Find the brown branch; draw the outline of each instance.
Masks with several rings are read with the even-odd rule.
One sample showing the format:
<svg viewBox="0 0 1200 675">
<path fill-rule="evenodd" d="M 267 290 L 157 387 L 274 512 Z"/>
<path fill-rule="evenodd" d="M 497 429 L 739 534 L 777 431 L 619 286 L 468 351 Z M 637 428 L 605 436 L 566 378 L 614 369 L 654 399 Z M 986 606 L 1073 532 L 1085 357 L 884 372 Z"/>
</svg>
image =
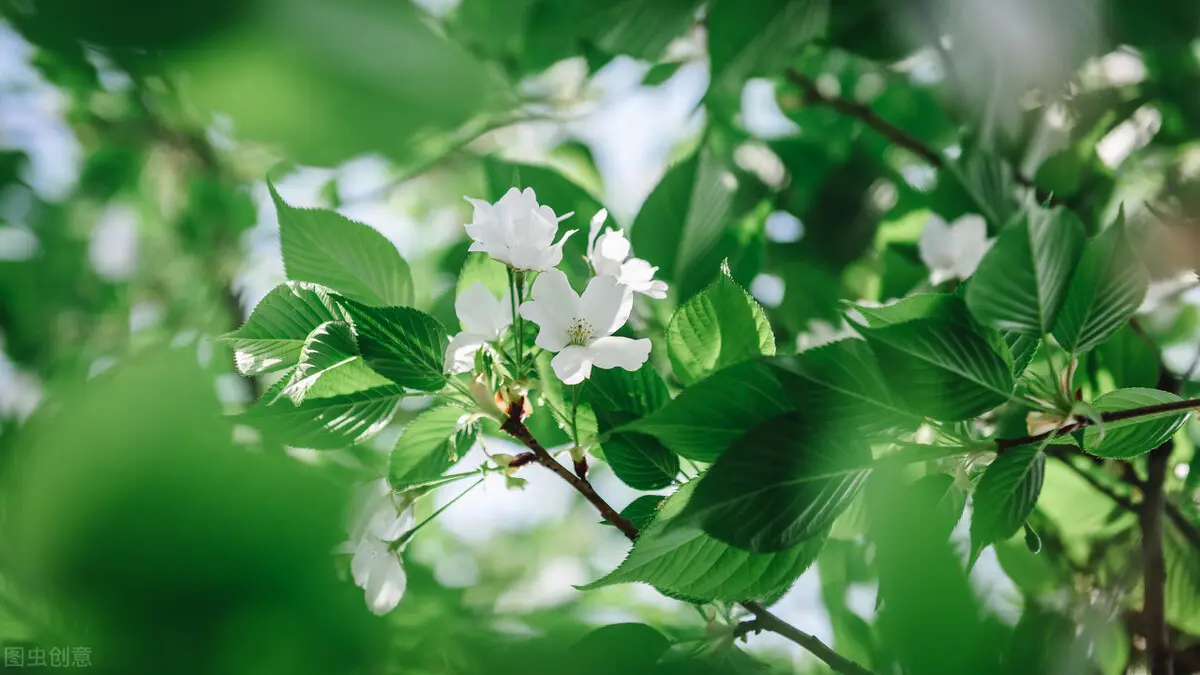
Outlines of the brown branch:
<svg viewBox="0 0 1200 675">
<path fill-rule="evenodd" d="M 588 480 L 575 474 L 554 459 L 533 435 L 521 419 L 524 402 L 519 398 L 510 405 L 507 418 L 501 428 L 532 451 L 538 462 L 562 478 L 593 505 L 606 521 L 618 528 L 629 540 L 636 541 L 639 532 L 634 524 L 622 516 L 598 494 Z M 739 603 L 756 617 L 754 621 L 741 624 L 735 630 L 735 635 L 743 635 L 751 629 L 742 627 L 753 624 L 753 630 L 767 630 L 780 635 L 810 652 L 834 671 L 846 675 L 872 675 L 871 671 L 840 655 L 814 636 L 802 631 L 776 616 L 758 602 L 748 601 Z"/>
<path fill-rule="evenodd" d="M 1173 661 L 1168 638 L 1165 604 L 1165 591 L 1166 573 L 1163 546 L 1164 535 L 1163 520 L 1165 501 L 1163 486 L 1168 469 L 1169 457 L 1173 448 L 1173 441 L 1169 440 L 1151 452 L 1148 458 L 1148 477 L 1139 516 L 1142 531 L 1143 583 L 1144 590 L 1143 611 L 1145 622 L 1146 652 L 1151 675 L 1173 675 Z"/>
<path fill-rule="evenodd" d="M 1102 421 L 1106 423 L 1171 412 L 1180 412 L 1200 408 L 1200 399 L 1194 398 L 1117 411 L 1105 412 L 1101 414 Z M 1066 436 L 1074 432 L 1092 425 L 1092 419 L 1083 419 L 1078 422 L 1050 431 L 1039 434 L 1012 438 L 1006 438 L 996 439 L 997 452 L 1002 453 L 1011 448 L 1025 445 L 1036 444 L 1058 436 Z"/>
<path fill-rule="evenodd" d="M 915 137 L 886 120 L 868 106 L 837 95 L 827 95 L 821 91 L 814 80 L 794 69 L 788 69 L 785 74 L 788 80 L 800 89 L 807 103 L 828 106 L 845 115 L 856 118 L 883 136 L 891 143 L 903 148 L 916 155 L 935 168 L 945 168 L 948 163 L 945 157 Z M 1061 199 L 1037 186 L 1034 181 L 1014 170 L 1012 179 L 1019 184 L 1034 191 L 1039 202 L 1057 206 L 1065 204 Z"/>
</svg>

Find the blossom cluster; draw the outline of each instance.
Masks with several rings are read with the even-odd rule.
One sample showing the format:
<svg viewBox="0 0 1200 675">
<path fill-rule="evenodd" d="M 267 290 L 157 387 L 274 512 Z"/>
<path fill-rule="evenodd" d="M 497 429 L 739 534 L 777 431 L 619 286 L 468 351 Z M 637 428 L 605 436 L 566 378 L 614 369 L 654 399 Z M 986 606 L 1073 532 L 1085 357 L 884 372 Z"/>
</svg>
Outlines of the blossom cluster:
<svg viewBox="0 0 1200 675">
<path fill-rule="evenodd" d="M 578 384 L 589 377 L 593 368 L 637 370 L 649 357 L 651 341 L 613 335 L 629 320 L 635 292 L 657 299 L 666 298 L 667 283 L 653 278 L 657 268 L 644 260 L 632 257 L 631 244 L 622 231 L 610 227 L 602 233 L 608 214 L 603 208 L 590 221 L 586 256 L 593 275 L 582 294 L 577 294 L 559 266 L 563 260 L 563 245 L 578 230 L 569 230 L 555 241 L 559 224 L 573 213 L 558 217 L 550 206 L 539 204 L 532 188 L 521 190 L 512 187 L 497 203 L 468 198 L 474 209 L 472 222 L 464 226 L 472 241 L 469 251 L 483 252 L 511 269 L 524 282 L 528 275 L 536 274 L 528 299 L 523 298 L 522 285 L 518 285 L 519 303 L 514 314 L 511 292 L 499 298 L 477 281 L 456 297 L 455 309 L 463 330 L 452 338 L 444 360 L 449 373 L 469 372 L 473 367 L 475 354 L 484 344 L 497 342 L 511 325 L 515 313 L 539 326 L 535 346 L 555 354 L 550 364 L 556 376 L 565 384 Z"/>
</svg>

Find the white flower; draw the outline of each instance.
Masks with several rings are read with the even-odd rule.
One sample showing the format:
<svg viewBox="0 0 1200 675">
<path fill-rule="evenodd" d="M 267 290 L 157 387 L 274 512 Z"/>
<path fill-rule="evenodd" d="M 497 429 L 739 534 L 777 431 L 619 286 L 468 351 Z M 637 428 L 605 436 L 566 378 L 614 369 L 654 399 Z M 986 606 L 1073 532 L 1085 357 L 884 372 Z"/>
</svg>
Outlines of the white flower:
<svg viewBox="0 0 1200 675">
<path fill-rule="evenodd" d="M 373 614 L 384 615 L 394 609 L 402 597 L 406 587 L 406 576 L 400 561 L 400 551 L 389 550 L 391 545 L 413 527 L 414 517 L 411 501 L 399 506 L 395 503 L 391 489 L 384 478 L 358 488 L 353 502 L 349 526 L 350 539 L 341 550 L 353 553 L 351 571 L 356 585 L 364 589 L 367 603 Z"/>
<path fill-rule="evenodd" d="M 593 366 L 605 369 L 619 367 L 631 371 L 637 370 L 648 358 L 651 345 L 650 340 L 615 337 L 611 335 L 626 322 L 632 307 L 632 295 L 611 276 L 599 276 L 592 278 L 582 296 L 576 295 L 563 272 L 553 269 L 539 275 L 532 287 L 532 299 L 520 305 L 521 316 L 537 324 L 540 328 L 536 341 L 538 347 L 557 354 L 550 363 L 555 373 L 565 384 L 576 384 L 589 377 Z"/>
<path fill-rule="evenodd" d="M 631 291 L 641 293 L 656 299 L 664 299 L 669 286 L 664 281 L 652 279 L 658 268 L 639 258 L 630 258 L 631 246 L 621 230 L 610 229 L 601 236 L 599 232 L 607 217 L 607 210 L 601 209 L 590 221 L 587 256 L 597 275 L 606 275 L 614 277 Z"/>
<path fill-rule="evenodd" d="M 930 281 L 935 285 L 951 279 L 966 279 L 972 275 L 994 241 L 987 238 L 986 221 L 979 215 L 964 215 L 949 224 L 935 214 L 930 217 L 921 235 L 918 246 L 921 259 L 930 270 Z"/>
<path fill-rule="evenodd" d="M 468 250 L 486 252 L 494 259 L 515 269 L 543 271 L 552 268 L 561 262 L 563 244 L 577 230 L 569 230 L 555 244 L 553 240 L 558 228 L 558 222 L 573 214 L 569 213 L 559 218 L 549 206 L 539 205 L 532 187 L 521 191 L 513 187 L 494 205 L 482 200 L 466 198 L 474 207 L 473 221 L 465 226 L 467 234 L 474 241 Z"/>
<path fill-rule="evenodd" d="M 508 292 L 499 300 L 480 282 L 475 282 L 455 299 L 455 312 L 463 330 L 450 340 L 445 353 L 445 372 L 451 374 L 471 371 L 474 366 L 474 355 L 484 343 L 497 340 L 503 332 L 512 322 L 511 298 Z"/>
</svg>

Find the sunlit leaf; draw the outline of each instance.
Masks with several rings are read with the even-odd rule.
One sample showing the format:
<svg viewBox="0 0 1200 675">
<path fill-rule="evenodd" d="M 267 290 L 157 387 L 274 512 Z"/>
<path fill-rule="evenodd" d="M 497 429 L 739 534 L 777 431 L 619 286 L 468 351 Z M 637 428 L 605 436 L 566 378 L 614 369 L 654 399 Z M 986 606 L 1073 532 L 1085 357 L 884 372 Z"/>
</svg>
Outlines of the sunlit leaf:
<svg viewBox="0 0 1200 675">
<path fill-rule="evenodd" d="M 234 347 L 236 368 L 244 375 L 270 373 L 290 367 L 296 364 L 310 332 L 325 322 L 345 320 L 345 313 L 336 304 L 328 290 L 315 284 L 289 281 L 271 290 L 255 308 L 245 323 L 237 330 L 223 336 Z"/>
</svg>

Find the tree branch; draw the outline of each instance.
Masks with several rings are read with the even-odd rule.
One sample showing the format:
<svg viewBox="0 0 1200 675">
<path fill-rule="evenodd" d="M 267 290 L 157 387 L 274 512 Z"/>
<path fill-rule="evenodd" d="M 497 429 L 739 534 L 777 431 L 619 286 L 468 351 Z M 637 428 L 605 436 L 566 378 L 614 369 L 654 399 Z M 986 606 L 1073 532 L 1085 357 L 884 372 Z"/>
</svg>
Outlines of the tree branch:
<svg viewBox="0 0 1200 675">
<path fill-rule="evenodd" d="M 866 105 L 835 95 L 827 95 L 821 92 L 815 81 L 794 69 L 788 69 L 785 74 L 788 80 L 800 89 L 807 103 L 828 106 L 845 115 L 858 119 L 884 137 L 890 142 L 909 151 L 936 168 L 945 168 L 948 163 L 944 156 L 913 136 L 879 116 L 873 109 Z M 1039 202 L 1058 206 L 1064 203 L 1052 193 L 1039 188 L 1034 181 L 1014 170 L 1013 178 L 1016 183 L 1034 191 Z"/>
<path fill-rule="evenodd" d="M 1143 581 L 1144 590 L 1143 615 L 1145 622 L 1146 651 L 1151 675 L 1173 675 L 1173 662 L 1169 644 L 1165 612 L 1165 588 L 1166 574 L 1163 547 L 1164 534 L 1163 519 L 1165 500 L 1163 489 L 1173 442 L 1169 440 L 1148 455 L 1148 477 L 1139 516 L 1142 531 Z"/>
<path fill-rule="evenodd" d="M 1164 413 L 1185 411 L 1200 408 L 1200 398 L 1195 398 L 1117 411 L 1102 412 L 1101 418 L 1104 423 L 1120 421 Z M 1066 436 L 1074 432 L 1092 425 L 1092 419 L 1085 419 L 1058 429 L 1039 434 L 1012 438 L 1006 438 L 996 439 L 997 452 L 1002 453 L 1011 448 L 1024 445 L 1035 444 L 1057 436 Z"/>
<path fill-rule="evenodd" d="M 554 459 L 533 435 L 521 420 L 524 402 L 519 398 L 510 405 L 507 418 L 500 427 L 532 451 L 537 462 L 555 473 L 573 487 L 593 505 L 606 521 L 615 526 L 631 541 L 637 541 L 638 529 L 632 522 L 622 516 L 597 493 L 588 480 L 575 474 Z M 802 631 L 776 616 L 758 602 L 750 601 L 739 603 L 756 617 L 753 623 L 755 630 L 767 630 L 780 635 L 810 652 L 834 671 L 846 675 L 873 675 L 870 671 L 837 653 L 814 636 Z M 741 628 L 741 636 L 750 630 L 742 629 L 748 622 L 735 629 L 735 636 Z"/>
</svg>

